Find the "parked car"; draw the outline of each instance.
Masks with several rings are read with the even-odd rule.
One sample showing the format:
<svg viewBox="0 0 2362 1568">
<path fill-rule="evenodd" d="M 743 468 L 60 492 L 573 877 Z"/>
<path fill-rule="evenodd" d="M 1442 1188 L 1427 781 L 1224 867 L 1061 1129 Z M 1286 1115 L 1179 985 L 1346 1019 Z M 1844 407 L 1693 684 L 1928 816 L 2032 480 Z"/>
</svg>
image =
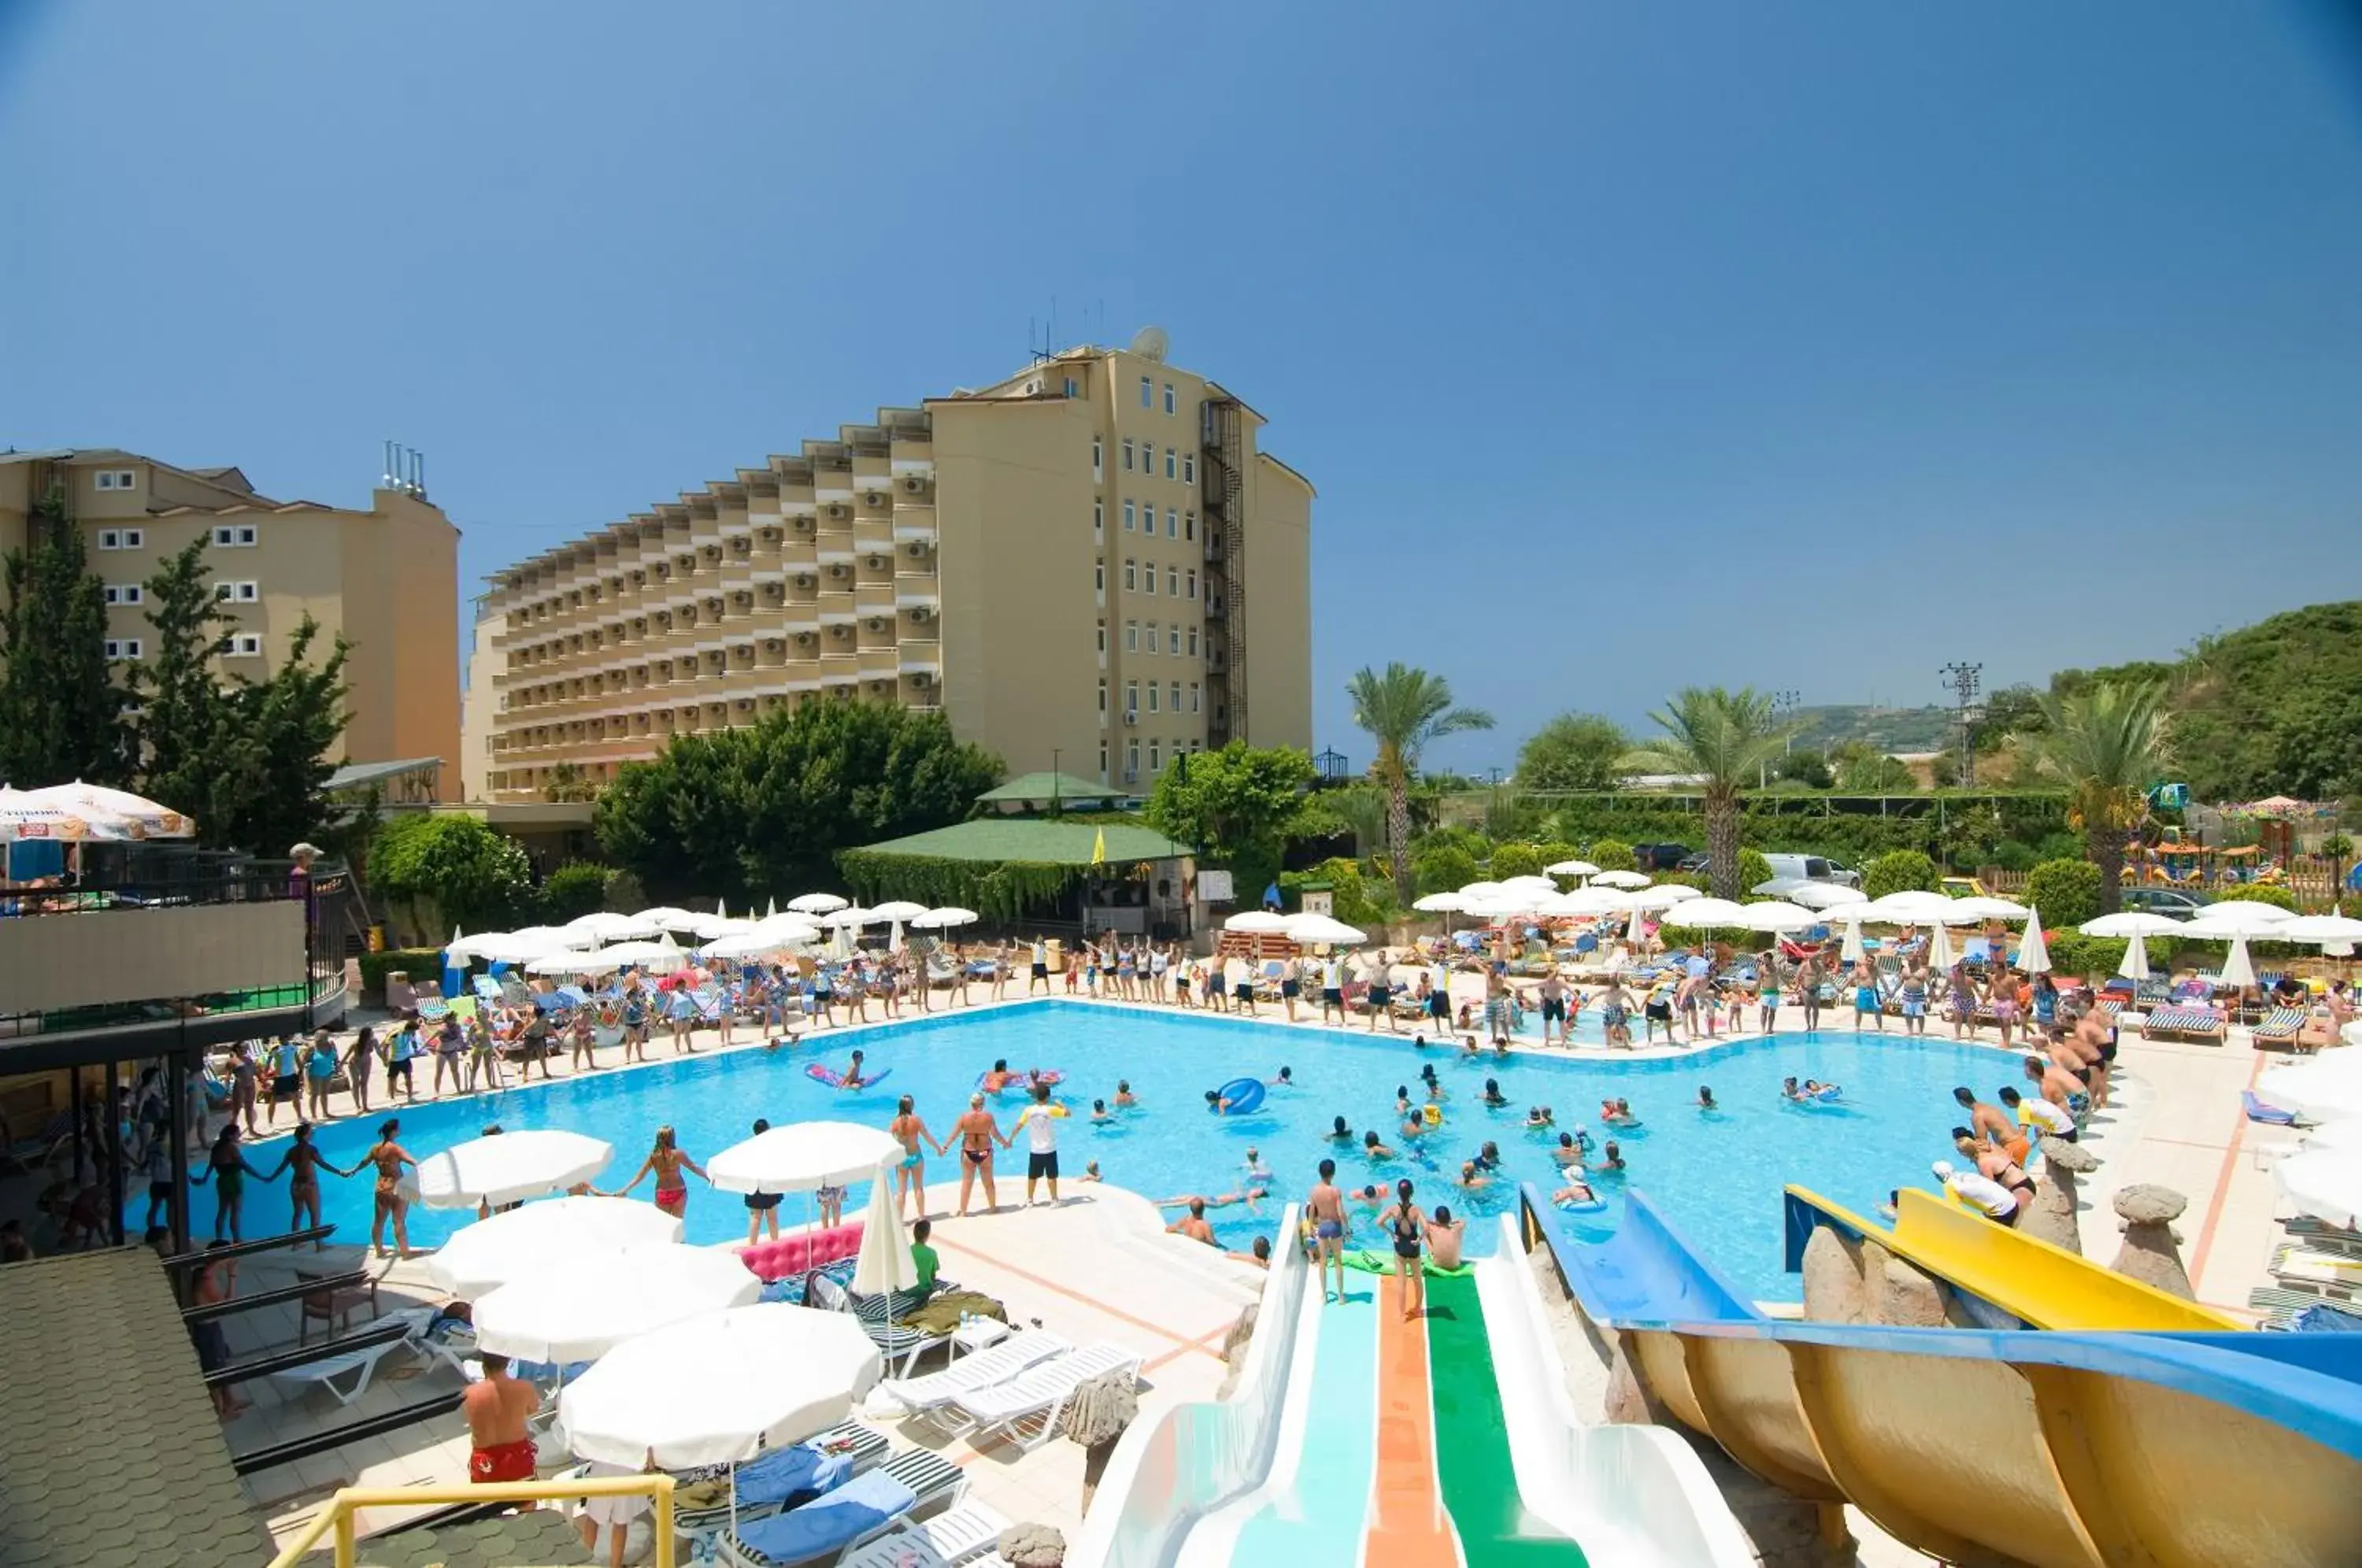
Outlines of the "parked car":
<svg viewBox="0 0 2362 1568">
<path fill-rule="evenodd" d="M 2190 919 L 2213 900 L 2213 896 L 2203 892 L 2158 887 L 2136 886 L 2124 889 L 2121 894 L 2121 906 L 2124 910 L 2148 912 L 2176 919 Z"/>
<path fill-rule="evenodd" d="M 1694 853 L 1690 845 L 1677 843 L 1636 844 L 1632 850 L 1637 867 L 1643 872 L 1661 872 L 1675 869 Z"/>
<path fill-rule="evenodd" d="M 1765 856 L 1774 880 L 1823 882 L 1859 888 L 1860 878 L 1858 873 L 1823 856 L 1786 853 L 1773 853 Z"/>
</svg>

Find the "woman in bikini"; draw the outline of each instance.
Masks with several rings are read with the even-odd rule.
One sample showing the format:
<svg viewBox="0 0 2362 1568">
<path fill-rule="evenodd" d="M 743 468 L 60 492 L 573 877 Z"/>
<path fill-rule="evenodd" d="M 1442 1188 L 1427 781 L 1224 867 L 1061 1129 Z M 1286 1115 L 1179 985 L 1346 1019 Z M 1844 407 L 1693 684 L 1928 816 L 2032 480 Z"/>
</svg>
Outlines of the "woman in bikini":
<svg viewBox="0 0 2362 1568">
<path fill-rule="evenodd" d="M 242 1242 L 241 1218 L 243 1182 L 249 1176 L 261 1180 L 270 1179 L 248 1162 L 239 1144 L 240 1130 L 235 1122 L 223 1128 L 208 1155 L 206 1174 L 193 1177 L 192 1186 L 202 1186 L 210 1176 L 215 1186 L 216 1201 L 215 1242 Z"/>
<path fill-rule="evenodd" d="M 1396 1203 L 1381 1217 L 1381 1223 L 1393 1242 L 1404 1321 L 1413 1320 L 1424 1309 L 1424 1277 L 1422 1253 L 1428 1221 L 1414 1201 L 1414 1184 L 1406 1177 L 1396 1183 Z"/>
<path fill-rule="evenodd" d="M 406 1227 L 407 1198 L 402 1191 L 403 1167 L 416 1167 L 418 1162 L 395 1142 L 399 1130 L 399 1120 L 390 1120 L 381 1125 L 379 1142 L 365 1154 L 362 1165 L 374 1165 L 378 1173 L 375 1187 L 371 1239 L 372 1255 L 384 1256 L 383 1232 L 390 1219 L 393 1229 L 397 1258 L 415 1256 L 407 1241 Z"/>
<path fill-rule="evenodd" d="M 690 1156 L 677 1147 L 674 1128 L 668 1124 L 657 1129 L 651 1151 L 631 1181 L 624 1187 L 605 1196 L 625 1197 L 646 1177 L 653 1172 L 656 1177 L 654 1198 L 656 1206 L 662 1211 L 678 1219 L 685 1217 L 688 1191 L 682 1173 L 685 1169 L 711 1181 L 709 1175 Z"/>
<path fill-rule="evenodd" d="M 896 1166 L 897 1211 L 900 1215 L 904 1202 L 915 1197 L 922 1219 L 924 1215 L 924 1154 L 922 1142 L 940 1156 L 944 1151 L 944 1145 L 934 1139 L 922 1118 L 915 1112 L 913 1097 L 904 1094 L 898 1102 L 898 1113 L 889 1124 L 889 1134 L 900 1143 L 905 1152 Z"/>
<path fill-rule="evenodd" d="M 345 1177 L 355 1172 L 338 1167 L 325 1159 L 313 1143 L 313 1124 L 299 1123 L 279 1165 L 264 1180 L 275 1179 L 282 1171 L 290 1174 L 289 1194 L 292 1204 L 290 1231 L 321 1226 L 319 1170 L 325 1168 Z M 324 1240 L 315 1242 L 315 1251 L 325 1251 Z"/>
<path fill-rule="evenodd" d="M 1012 1146 L 1012 1140 L 1001 1132 L 992 1113 L 985 1108 L 985 1096 L 980 1092 L 972 1095 L 967 1110 L 959 1118 L 955 1129 L 962 1142 L 961 1185 L 958 1215 L 966 1218 L 972 1186 L 979 1174 L 983 1180 L 988 1209 L 998 1209 L 993 1165 L 993 1143 L 997 1140 L 1004 1149 Z"/>
</svg>

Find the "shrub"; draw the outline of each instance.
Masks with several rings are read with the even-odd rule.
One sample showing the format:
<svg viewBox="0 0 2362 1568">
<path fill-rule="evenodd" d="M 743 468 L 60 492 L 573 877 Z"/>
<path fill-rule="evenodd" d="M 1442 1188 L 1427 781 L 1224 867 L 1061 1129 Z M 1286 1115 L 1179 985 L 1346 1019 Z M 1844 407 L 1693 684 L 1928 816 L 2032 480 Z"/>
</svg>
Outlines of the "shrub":
<svg viewBox="0 0 2362 1568">
<path fill-rule="evenodd" d="M 1602 871 L 1636 870 L 1637 864 L 1631 845 L 1628 843 L 1613 839 L 1602 838 L 1593 842 L 1585 856 Z"/>
<path fill-rule="evenodd" d="M 2036 866 L 2028 875 L 2024 900 L 2035 908 L 2048 925 L 2072 929 L 2097 917 L 2101 911 L 2102 875 L 2097 867 L 2082 859 L 2053 859 Z"/>
<path fill-rule="evenodd" d="M 2114 974 L 2123 960 L 2128 939 L 2086 936 L 2068 925 L 2053 931 L 2045 913 L 2045 936 L 2054 977 L 2063 982 L 2069 978 L 2103 977 Z M 2152 966 L 2162 969 L 2164 961 L 2153 942 L 2150 953 Z"/>
<path fill-rule="evenodd" d="M 1750 895 L 1754 889 L 1773 878 L 1773 873 L 1770 863 L 1763 854 L 1751 848 L 1742 848 L 1738 854 L 1738 878 L 1741 899 Z"/>
<path fill-rule="evenodd" d="M 1535 847 L 1543 867 L 1580 857 L 1579 852 L 1573 844 L 1554 839 L 1538 844 Z"/>
<path fill-rule="evenodd" d="M 1322 861 L 1308 871 L 1284 873 L 1280 878 L 1284 899 L 1289 909 L 1301 909 L 1301 889 L 1306 883 L 1327 883 L 1331 891 L 1334 918 L 1378 934 L 1395 916 L 1391 885 L 1385 880 L 1367 878 L 1355 859 L 1341 857 Z"/>
<path fill-rule="evenodd" d="M 551 923 L 563 924 L 578 917 L 604 909 L 609 878 L 608 867 L 592 863 L 574 862 L 559 867 L 547 877 L 541 889 L 544 918 Z"/>
<path fill-rule="evenodd" d="M 2268 885 L 2243 885 L 2221 894 L 2224 898 L 2265 903 L 2294 912 L 2301 912 L 2300 906 L 2293 894 L 2285 888 Z"/>
<path fill-rule="evenodd" d="M 1863 871 L 1863 890 L 1872 899 L 1907 890 L 1934 891 L 1937 886 L 1937 870 L 1929 856 L 1915 850 L 1895 850 L 1877 856 Z"/>
<path fill-rule="evenodd" d="M 405 907 L 416 923 L 437 934 L 452 924 L 472 930 L 497 929 L 529 904 L 534 895 L 531 863 L 522 845 L 471 816 L 417 813 L 400 816 L 380 833 L 371 847 L 368 881 L 381 899 Z"/>
<path fill-rule="evenodd" d="M 404 972 L 415 982 L 432 981 L 439 977 L 442 965 L 441 950 L 430 948 L 392 949 L 360 955 L 359 961 L 364 997 L 373 1004 L 381 1003 L 387 973 L 393 971 Z"/>
<path fill-rule="evenodd" d="M 1540 847 L 1530 843 L 1515 842 L 1497 845 L 1490 860 L 1487 875 L 1493 880 L 1506 880 L 1512 877 L 1540 874 L 1548 861 L 1543 858 Z"/>
<path fill-rule="evenodd" d="M 2036 851 L 2024 844 L 2013 840 L 2003 842 L 1995 846 L 1993 861 L 2000 869 L 2014 873 L 2026 873 L 2039 861 Z"/>
<path fill-rule="evenodd" d="M 639 878 L 628 869 L 615 868 L 608 873 L 604 891 L 605 908 L 613 912 L 633 913 L 650 906 L 651 902 Z"/>
<path fill-rule="evenodd" d="M 1454 844 L 1447 843 L 1427 846 L 1413 855 L 1414 883 L 1420 894 L 1457 890 L 1459 887 L 1479 879 L 1477 863 L 1466 850 Z"/>
</svg>

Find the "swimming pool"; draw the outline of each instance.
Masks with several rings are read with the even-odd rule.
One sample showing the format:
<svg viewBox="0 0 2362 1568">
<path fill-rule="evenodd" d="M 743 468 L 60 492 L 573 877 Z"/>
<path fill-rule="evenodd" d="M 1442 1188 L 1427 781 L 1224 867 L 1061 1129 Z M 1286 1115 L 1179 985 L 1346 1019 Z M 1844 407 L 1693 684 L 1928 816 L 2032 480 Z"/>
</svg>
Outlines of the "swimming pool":
<svg viewBox="0 0 2362 1568">
<path fill-rule="evenodd" d="M 1319 1158 L 1335 1155 L 1349 1187 L 1413 1178 L 1422 1203 L 1468 1214 L 1470 1252 L 1490 1250 L 1495 1228 L 1480 1222 L 1512 1207 L 1518 1180 L 1554 1184 L 1553 1135 L 1525 1131 L 1527 1108 L 1550 1104 L 1562 1130 L 1587 1123 L 1597 1139 L 1600 1099 L 1626 1097 L 1645 1125 L 1617 1135 L 1630 1173 L 1693 1243 L 1743 1288 L 1765 1299 L 1798 1299 L 1801 1285 L 1781 1270 L 1781 1186 L 1796 1181 L 1866 1212 L 1897 1186 L 1924 1183 L 1957 1118 L 1948 1089 L 1968 1083 L 1987 1099 L 2015 1077 L 2014 1058 L 1987 1047 L 1827 1031 L 1701 1048 L 1677 1059 L 1610 1058 L 1598 1051 L 1470 1061 L 1444 1049 L 1415 1050 L 1408 1036 L 1312 1030 L 1151 1010 L 1046 1000 L 820 1034 L 793 1049 L 663 1057 L 654 1066 L 399 1109 L 403 1143 L 421 1158 L 498 1121 L 506 1128 L 562 1127 L 611 1140 L 618 1153 L 600 1183 L 617 1187 L 638 1165 L 658 1124 L 673 1124 L 681 1146 L 701 1161 L 747 1135 L 756 1116 L 777 1124 L 827 1118 L 883 1123 L 908 1092 L 938 1137 L 946 1135 L 981 1072 L 996 1060 L 1064 1071 L 1061 1156 L 1069 1192 L 1090 1159 L 1108 1179 L 1153 1197 L 1238 1192 L 1251 1146 L 1275 1176 L 1273 1203 L 1223 1207 L 1210 1215 L 1226 1247 L 1274 1229 L 1280 1198 L 1302 1197 Z M 1447 1092 L 1444 1123 L 1416 1154 L 1400 1136 L 1394 1090 L 1418 1086 L 1421 1063 L 1431 1062 Z M 709 1243 L 744 1236 L 744 1206 L 692 1179 L 687 1239 Z M 1297 1079 L 1250 1115 L 1220 1119 L 1207 1112 L 1203 1092 L 1233 1077 L 1272 1078 L 1285 1065 Z M 370 1183 L 326 1177 L 323 1215 L 352 1241 L 368 1233 Z M 371 1143 L 378 1116 L 324 1126 L 316 1140 L 332 1163 L 348 1166 Z M 856 1044 L 885 1082 L 848 1095 L 806 1076 L 811 1062 L 840 1067 Z M 1402 1158 L 1374 1162 L 1323 1137 L 1336 1115 L 1404 1150 Z M 1805 1110 L 1783 1102 L 1777 1088 L 1788 1075 L 1843 1084 L 1843 1105 Z M 1458 1189 L 1458 1166 L 1489 1139 L 1498 1143 L 1506 1165 L 1490 1191 Z M 283 1186 L 248 1187 L 248 1234 L 282 1223 Z M 437 1244 L 471 1215 L 412 1209 L 413 1245 Z M 1142 1103 L 1102 1124 L 1088 1120 L 1093 1098 L 1110 1098 L 1126 1077 Z M 1022 1197 L 1022 1143 L 996 1162 L 1004 1203 Z M 1509 1105 L 1489 1111 L 1481 1102 L 1486 1077 L 1496 1079 Z M 1722 1109 L 1710 1116 L 1694 1108 L 1698 1085 L 1710 1084 Z M 930 1182 L 956 1180 L 955 1161 L 929 1158 Z M 252 1157 L 265 1169 L 277 1159 L 277 1141 L 261 1140 Z M 1013 1092 L 996 1107 L 1006 1131 L 1021 1101 Z M 192 1219 L 209 1224 L 212 1204 L 200 1188 Z M 850 1194 L 847 1213 L 857 1213 L 866 1189 Z M 792 1198 L 781 1218 L 801 1218 Z"/>
</svg>

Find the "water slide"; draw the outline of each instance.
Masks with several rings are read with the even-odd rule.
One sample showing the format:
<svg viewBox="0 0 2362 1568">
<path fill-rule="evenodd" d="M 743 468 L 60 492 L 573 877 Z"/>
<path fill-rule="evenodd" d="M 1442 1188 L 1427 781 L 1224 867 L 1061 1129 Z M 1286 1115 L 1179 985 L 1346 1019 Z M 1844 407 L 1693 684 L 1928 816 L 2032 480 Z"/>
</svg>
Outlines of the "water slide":
<svg viewBox="0 0 2362 1568">
<path fill-rule="evenodd" d="M 1619 1343 L 1642 1387 L 1673 1418 L 1717 1442 L 1751 1473 L 1801 1498 L 1832 1507 L 1850 1501 L 1906 1544 L 1951 1562 L 2095 1568 L 2100 1565 L 2352 1564 L 2362 1530 L 2362 1336 L 2225 1332 L 2193 1327 L 2141 1331 L 1917 1329 L 1772 1320 L 1760 1315 L 1683 1242 L 1637 1190 L 1615 1235 L 1594 1244 L 1562 1240 L 1544 1193 L 1525 1189 L 1525 1243 L 1548 1249 L 1576 1303 Z M 1982 1246 L 1936 1246 L 1943 1265 L 2006 1295 Z M 2075 1308 L 2020 1301 L 2040 1318 L 2064 1322 L 2111 1309 L 2093 1294 Z"/>
<path fill-rule="evenodd" d="M 1425 1317 L 1405 1321 L 1393 1278 L 1349 1272 L 1346 1302 L 1327 1302 L 1297 1255 L 1275 1264 L 1233 1397 L 1219 1404 L 1179 1406 L 1126 1433 L 1069 1557 L 1080 1568 L 1583 1568 L 1593 1562 L 1654 1568 L 1744 1568 L 1755 1559 L 1705 1470 L 1683 1440 L 1660 1429 L 1585 1427 L 1575 1417 L 1540 1299 L 1519 1259 L 1516 1221 L 1504 1220 L 1503 1253 L 1464 1276 L 1430 1279 Z"/>
</svg>

